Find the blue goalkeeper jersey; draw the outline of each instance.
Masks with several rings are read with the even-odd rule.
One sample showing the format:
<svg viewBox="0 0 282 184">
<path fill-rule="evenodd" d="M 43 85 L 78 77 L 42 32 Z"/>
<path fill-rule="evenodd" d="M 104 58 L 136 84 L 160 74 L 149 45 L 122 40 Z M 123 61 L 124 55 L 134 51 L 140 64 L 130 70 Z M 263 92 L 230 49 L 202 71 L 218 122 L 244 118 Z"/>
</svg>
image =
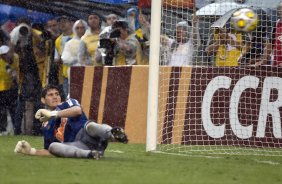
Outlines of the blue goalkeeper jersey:
<svg viewBox="0 0 282 184">
<path fill-rule="evenodd" d="M 49 120 L 47 124 L 43 129 L 44 143 L 44 149 L 48 149 L 50 144 L 53 142 L 73 142 L 75 139 L 76 135 L 79 131 L 82 127 L 83 128 L 88 119 L 87 118 L 84 112 L 79 116 L 75 117 L 64 118 L 60 118 Z M 67 109 L 74 106 L 80 106 L 79 102 L 76 100 L 71 98 L 57 106 L 56 110 L 58 111 L 62 110 Z"/>
</svg>

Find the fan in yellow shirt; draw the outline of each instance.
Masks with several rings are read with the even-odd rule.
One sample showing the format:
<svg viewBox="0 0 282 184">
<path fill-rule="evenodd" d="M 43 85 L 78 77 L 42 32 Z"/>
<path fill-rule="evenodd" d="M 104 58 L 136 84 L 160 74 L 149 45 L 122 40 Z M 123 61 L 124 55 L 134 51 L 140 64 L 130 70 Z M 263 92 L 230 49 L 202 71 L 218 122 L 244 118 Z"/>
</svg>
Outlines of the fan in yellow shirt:
<svg viewBox="0 0 282 184">
<path fill-rule="evenodd" d="M 241 35 L 240 33 L 233 33 L 231 30 L 229 31 L 224 28 L 220 28 L 216 30 L 215 31 L 214 37 L 212 43 L 206 48 L 206 52 L 210 55 L 215 54 L 215 66 L 237 66 L 239 65 L 238 61 L 241 55 L 243 47 Z"/>
<path fill-rule="evenodd" d="M 7 45 L 2 45 L 0 48 L 0 134 L 6 131 L 7 121 L 7 111 L 8 109 L 15 129 L 17 132 L 18 130 L 19 129 L 16 130 L 15 123 L 15 115 L 16 103 L 18 95 L 18 84 L 19 74 L 18 76 L 19 68 L 19 59 L 17 55 L 12 53 Z"/>
<path fill-rule="evenodd" d="M 84 66 L 86 65 L 90 65 L 94 66 L 98 65 L 95 59 L 95 55 L 99 40 L 99 35 L 101 31 L 102 18 L 101 17 L 98 13 L 94 12 L 91 12 L 88 16 L 88 20 L 87 20 L 89 28 L 81 38 L 82 41 L 79 47 L 78 55 L 79 63 Z"/>
</svg>

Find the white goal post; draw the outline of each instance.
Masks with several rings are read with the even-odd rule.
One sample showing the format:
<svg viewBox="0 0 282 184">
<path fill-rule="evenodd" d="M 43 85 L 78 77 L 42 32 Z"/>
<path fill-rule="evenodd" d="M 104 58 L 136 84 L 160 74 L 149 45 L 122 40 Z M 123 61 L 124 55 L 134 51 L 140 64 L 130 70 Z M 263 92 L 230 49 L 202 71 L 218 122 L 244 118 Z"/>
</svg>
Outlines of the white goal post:
<svg viewBox="0 0 282 184">
<path fill-rule="evenodd" d="M 163 3 L 167 0 L 152 0 L 151 7 L 151 28 L 148 94 L 147 127 L 146 151 L 152 151 L 171 152 L 185 154 L 232 154 L 255 155 L 269 155 L 282 156 L 282 67 L 278 67 L 279 59 L 282 55 L 282 48 L 276 45 L 281 43 L 282 32 L 275 32 L 279 16 L 276 11 L 280 3 L 280 0 L 271 0 L 271 4 L 263 0 L 242 1 L 236 0 L 223 0 L 207 1 L 203 4 L 199 5 L 200 0 L 191 0 L 193 7 L 184 5 L 182 0 L 170 0 L 174 4 Z M 242 7 L 251 8 L 259 15 L 259 22 L 255 30 L 249 33 L 237 32 L 230 23 L 230 18 L 235 11 Z"/>
<path fill-rule="evenodd" d="M 155 39 L 150 39 L 150 53 L 149 60 L 151 61 L 149 67 L 149 71 L 148 94 L 148 101 L 147 122 L 147 131 L 146 150 L 149 151 L 156 150 L 157 140 L 157 127 L 158 105 L 158 92 L 159 70 L 160 48 L 161 19 L 161 14 L 162 0 L 153 0 L 151 5 L 152 7 L 151 16 L 151 38 L 157 38 Z"/>
</svg>

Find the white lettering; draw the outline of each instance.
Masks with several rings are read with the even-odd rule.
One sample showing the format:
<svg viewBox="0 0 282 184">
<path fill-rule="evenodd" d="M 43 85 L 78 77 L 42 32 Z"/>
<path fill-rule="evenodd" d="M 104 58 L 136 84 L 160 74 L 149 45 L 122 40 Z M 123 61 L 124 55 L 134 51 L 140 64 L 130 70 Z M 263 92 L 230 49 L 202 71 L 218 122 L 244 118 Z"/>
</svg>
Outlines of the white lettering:
<svg viewBox="0 0 282 184">
<path fill-rule="evenodd" d="M 265 137 L 265 132 L 267 119 L 267 115 L 270 114 L 272 115 L 273 129 L 273 133 L 275 138 L 282 138 L 281 133 L 281 120 L 279 108 L 280 107 L 282 106 L 282 79 L 278 77 L 266 77 L 264 81 L 264 83 L 262 93 L 260 109 L 258 123 L 257 132 L 256 137 Z M 277 89 L 278 91 L 278 97 L 276 101 L 270 102 L 271 92 L 272 89 Z"/>
<path fill-rule="evenodd" d="M 236 83 L 236 84 L 232 92 L 232 93 L 230 101 L 230 107 L 229 116 L 231 127 L 232 130 L 237 137 L 242 139 L 246 139 L 252 137 L 253 125 L 246 126 L 246 127 L 241 125 L 241 124 L 238 117 L 238 109 L 240 101 L 241 94 L 247 89 L 250 88 L 257 88 L 259 84 L 259 80 L 257 77 L 251 76 L 246 76 L 242 78 Z"/>
<path fill-rule="evenodd" d="M 206 132 L 210 137 L 215 138 L 220 138 L 224 136 L 225 126 L 225 124 L 223 124 L 219 126 L 215 126 L 212 121 L 211 119 L 210 112 L 211 104 L 214 93 L 220 88 L 228 89 L 230 86 L 231 82 L 231 78 L 224 76 L 218 76 L 211 80 L 206 89 L 205 92 L 203 99 L 201 117 L 202 115 L 203 126 Z"/>
<path fill-rule="evenodd" d="M 265 133 L 266 127 L 267 117 L 269 114 L 272 116 L 273 130 L 273 134 L 275 138 L 282 139 L 282 133 L 280 112 L 279 108 L 282 107 L 282 78 L 276 77 L 266 77 L 264 81 L 263 86 L 261 100 L 260 109 L 256 134 L 256 137 L 261 138 L 265 137 Z M 252 76 L 245 76 L 238 81 L 234 87 L 231 95 L 229 107 L 229 119 L 232 131 L 238 138 L 243 139 L 247 139 L 252 137 L 253 129 L 253 124 L 246 126 L 244 126 L 240 123 L 238 114 L 239 108 L 240 99 L 242 94 L 245 90 L 249 88 L 256 89 L 259 85 L 259 78 Z M 204 129 L 208 135 L 213 138 L 222 138 L 225 134 L 225 124 L 219 125 L 214 125 L 211 118 L 211 106 L 213 97 L 216 91 L 220 89 L 220 88 L 229 89 L 231 84 L 231 78 L 224 76 L 218 76 L 211 80 L 208 85 L 205 91 L 203 98 L 201 115 Z M 278 98 L 274 101 L 270 101 L 271 93 L 272 89 L 276 89 L 278 92 Z M 255 123 L 254 121 L 249 123 Z"/>
</svg>

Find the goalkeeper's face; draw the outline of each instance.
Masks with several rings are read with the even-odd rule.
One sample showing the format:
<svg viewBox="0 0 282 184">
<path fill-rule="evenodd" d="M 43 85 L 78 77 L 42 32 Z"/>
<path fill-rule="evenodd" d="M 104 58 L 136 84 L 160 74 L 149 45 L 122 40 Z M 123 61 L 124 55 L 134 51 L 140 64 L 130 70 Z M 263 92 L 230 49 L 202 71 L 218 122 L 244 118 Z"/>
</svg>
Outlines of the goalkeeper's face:
<svg viewBox="0 0 282 184">
<path fill-rule="evenodd" d="M 47 109 L 54 110 L 61 102 L 61 97 L 59 91 L 56 89 L 52 89 L 48 90 L 45 97 L 43 98 L 41 98 L 42 103 L 46 105 L 49 108 Z"/>
</svg>

